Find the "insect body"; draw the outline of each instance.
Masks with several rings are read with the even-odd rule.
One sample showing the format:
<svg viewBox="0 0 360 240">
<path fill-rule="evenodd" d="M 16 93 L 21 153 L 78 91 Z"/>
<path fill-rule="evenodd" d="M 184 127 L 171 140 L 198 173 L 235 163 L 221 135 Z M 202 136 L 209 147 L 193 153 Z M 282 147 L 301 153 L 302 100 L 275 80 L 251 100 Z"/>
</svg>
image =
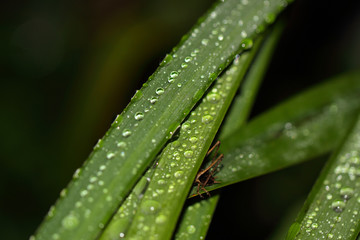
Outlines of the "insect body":
<svg viewBox="0 0 360 240">
<path fill-rule="evenodd" d="M 209 166 L 202 170 L 200 170 L 196 176 L 195 180 L 195 184 L 197 184 L 197 194 L 201 197 L 202 197 L 201 193 L 198 192 L 201 190 L 205 191 L 208 196 L 210 196 L 210 193 L 206 190 L 205 186 L 211 185 L 215 183 L 219 183 L 215 180 L 215 177 L 213 176 L 216 171 L 218 166 L 222 160 L 224 156 L 225 155 L 221 154 L 217 157 L 217 153 L 220 145 L 220 141 L 217 141 L 215 145 L 207 152 L 206 156 L 208 156 L 215 148 L 215 153 L 211 163 Z"/>
</svg>

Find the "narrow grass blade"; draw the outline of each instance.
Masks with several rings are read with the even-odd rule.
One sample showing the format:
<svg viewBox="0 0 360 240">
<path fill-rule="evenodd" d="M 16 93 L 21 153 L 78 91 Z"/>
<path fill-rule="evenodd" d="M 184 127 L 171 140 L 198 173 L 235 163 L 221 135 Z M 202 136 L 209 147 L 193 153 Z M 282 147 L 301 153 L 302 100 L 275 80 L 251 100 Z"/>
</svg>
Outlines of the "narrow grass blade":
<svg viewBox="0 0 360 240">
<path fill-rule="evenodd" d="M 278 22 L 271 31 L 268 37 L 259 51 L 259 56 L 257 56 L 248 72 L 246 77 L 244 81 L 244 86 L 242 86 L 240 94 L 234 99 L 233 105 L 230 109 L 228 114 L 222 127 L 219 139 L 226 139 L 226 137 L 230 135 L 240 128 L 247 120 L 254 102 L 260 85 L 266 72 L 268 66 L 277 43 L 284 26 L 284 22 Z"/>
<path fill-rule="evenodd" d="M 156 71 L 136 94 L 122 114 L 118 116 L 103 139 L 99 141 L 83 167 L 74 174 L 74 178 L 67 188 L 62 193 L 60 198 L 37 231 L 35 239 L 94 239 L 121 203 L 179 125 L 189 113 L 211 84 L 226 66 L 234 59 L 235 55 L 252 45 L 252 40 L 264 29 L 266 24 L 271 23 L 279 12 L 287 5 L 287 1 L 282 0 L 256 1 L 246 1 L 228 0 L 219 3 L 210 11 L 199 22 L 182 40 L 172 53 L 166 56 Z"/>
<path fill-rule="evenodd" d="M 116 240 L 125 236 L 124 232 L 125 233 L 130 226 L 134 216 L 137 210 L 145 191 L 148 186 L 154 171 L 153 172 L 154 167 L 151 167 L 139 181 L 135 186 L 132 191 L 126 199 L 122 204 L 115 215 L 114 215 L 109 224 L 102 233 L 98 240 Z"/>
<path fill-rule="evenodd" d="M 245 52 L 240 57 L 224 76 L 218 79 L 214 85 L 195 109 L 191 113 L 188 119 L 183 123 L 176 139 L 167 145 L 162 153 L 153 177 L 141 202 L 139 208 L 134 217 L 131 227 L 125 235 L 129 239 L 169 239 L 176 225 L 178 216 L 187 197 L 188 192 L 193 184 L 193 180 L 199 168 L 229 106 L 233 98 L 245 72 L 255 54 L 252 52 Z M 237 78 L 228 78 L 234 71 L 238 71 Z M 258 48 L 260 42 L 255 42 L 254 49 Z"/>
<path fill-rule="evenodd" d="M 188 206 L 183 216 L 180 224 L 175 236 L 175 240 L 205 239 L 206 234 L 212 218 L 220 196 L 221 195 L 217 194 L 205 200 L 198 201 Z"/>
<path fill-rule="evenodd" d="M 220 138 L 222 139 L 242 126 L 245 122 L 248 116 L 256 94 L 271 57 L 281 33 L 283 29 L 283 22 L 278 22 L 265 39 L 256 56 L 248 72 L 245 77 L 243 86 L 241 88 L 241 92 L 235 99 L 235 104 L 232 105 L 221 130 Z M 204 239 L 208 229 L 218 201 L 220 193 L 215 196 L 203 200 L 198 203 L 189 205 L 185 210 L 175 236 L 176 239 Z M 199 221 L 199 216 L 205 216 L 210 221 L 204 221 L 206 220 Z M 193 232 L 187 230 L 190 229 L 197 229 Z M 235 75 L 238 72 L 234 72 Z"/>
<path fill-rule="evenodd" d="M 341 146 L 331 158 L 324 168 L 308 197 L 296 221 L 291 227 L 287 239 L 356 239 L 360 231 L 360 220 L 359 222 L 360 203 L 360 114 L 354 126 Z"/>
<path fill-rule="evenodd" d="M 291 99 L 255 119 L 246 126 L 222 141 L 221 152 L 225 155 L 222 163 L 223 167 L 217 176 L 220 183 L 207 187 L 211 190 L 277 170 L 315 157 L 330 151 L 335 147 L 346 132 L 360 106 L 359 98 L 360 94 L 360 73 L 352 73 L 343 75 L 314 88 Z M 193 188 L 191 194 L 196 195 L 196 189 Z"/>
</svg>

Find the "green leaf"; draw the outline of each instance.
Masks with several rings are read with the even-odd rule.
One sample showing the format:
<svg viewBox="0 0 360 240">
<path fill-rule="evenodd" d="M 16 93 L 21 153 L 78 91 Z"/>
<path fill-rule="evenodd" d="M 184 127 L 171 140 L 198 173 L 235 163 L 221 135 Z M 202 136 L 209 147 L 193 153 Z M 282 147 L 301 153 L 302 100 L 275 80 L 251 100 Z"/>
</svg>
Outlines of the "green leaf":
<svg viewBox="0 0 360 240">
<path fill-rule="evenodd" d="M 255 54 L 260 42 L 256 42 L 254 46 L 254 51 L 243 53 L 235 62 L 225 75 L 218 79 L 205 96 L 182 125 L 174 140 L 165 147 L 157 163 L 157 167 L 141 202 L 135 214 L 134 219 L 128 231 L 124 234 L 129 239 L 169 239 L 176 226 L 178 216 L 179 216 L 195 177 L 225 115 L 246 70 Z"/>
<path fill-rule="evenodd" d="M 137 210 L 142 198 L 144 193 L 148 186 L 154 171 L 152 166 L 138 182 L 135 186 L 132 191 L 120 207 L 117 212 L 113 217 L 108 225 L 102 233 L 99 240 L 107 240 L 111 239 L 116 240 L 125 236 L 125 232 L 127 231 L 131 224 L 134 216 Z"/>
<path fill-rule="evenodd" d="M 187 207 L 175 236 L 175 240 L 205 239 L 211 220 L 219 199 L 220 195 L 217 194 L 207 199 L 196 202 Z"/>
<path fill-rule="evenodd" d="M 245 77 L 243 86 L 241 88 L 241 92 L 235 99 L 231 107 L 221 130 L 220 138 L 223 138 L 239 128 L 244 124 L 250 112 L 251 107 L 254 101 L 257 91 L 272 55 L 273 51 L 283 29 L 283 22 L 279 22 L 271 29 L 259 50 L 248 72 Z M 177 239 L 200 239 L 205 237 L 213 215 L 219 198 L 218 195 L 203 200 L 198 203 L 191 204 L 185 209 L 175 237 Z M 189 234 L 188 229 L 189 225 L 193 227 L 197 231 Z M 206 216 L 207 222 L 203 219 L 199 222 L 199 216 Z"/>
<path fill-rule="evenodd" d="M 118 116 L 105 136 L 98 143 L 82 168 L 77 171 L 67 189 L 64 190 L 55 206 L 51 208 L 48 215 L 36 233 L 36 239 L 93 239 L 97 236 L 119 205 L 125 198 L 146 169 L 193 107 L 220 73 L 233 59 L 235 55 L 252 46 L 252 40 L 264 29 L 266 24 L 271 23 L 277 15 L 287 4 L 285 0 L 255 1 L 243 1 L 229 0 L 219 3 L 185 36 L 171 54 L 167 55 L 156 71 L 136 94 L 122 114 Z"/>
<path fill-rule="evenodd" d="M 244 83 L 239 94 L 235 99 L 232 105 L 226 118 L 220 133 L 220 139 L 224 139 L 242 127 L 247 120 L 254 102 L 260 85 L 266 72 L 267 68 L 269 64 L 277 43 L 282 32 L 284 27 L 284 23 L 280 21 L 271 29 L 259 52 L 251 66 L 245 78 Z"/>
<path fill-rule="evenodd" d="M 231 184 L 264 174 L 293 165 L 331 151 L 343 136 L 353 120 L 360 105 L 358 100 L 360 96 L 360 73 L 352 73 L 343 75 L 322 84 L 283 103 L 258 117 L 241 129 L 222 141 L 221 151 L 224 155 L 221 169 L 216 176 L 220 183 L 207 187 L 209 191 Z M 196 189 L 192 188 L 191 194 L 196 196 Z"/>
<path fill-rule="evenodd" d="M 360 121 L 360 114 L 354 126 L 340 147 L 331 158 L 324 168 L 310 193 L 308 198 L 295 222 L 290 229 L 287 239 L 356 239 L 360 231 L 359 211 L 360 211 Z"/>
</svg>

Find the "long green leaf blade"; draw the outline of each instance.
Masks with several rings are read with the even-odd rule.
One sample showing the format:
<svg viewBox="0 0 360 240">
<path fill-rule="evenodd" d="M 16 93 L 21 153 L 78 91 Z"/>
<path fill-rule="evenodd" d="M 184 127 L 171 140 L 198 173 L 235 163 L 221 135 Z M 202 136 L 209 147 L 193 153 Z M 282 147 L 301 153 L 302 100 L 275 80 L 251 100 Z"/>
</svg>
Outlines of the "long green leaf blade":
<svg viewBox="0 0 360 240">
<path fill-rule="evenodd" d="M 265 41 L 263 45 L 259 51 L 259 55 L 257 56 L 248 72 L 246 77 L 240 93 L 234 101 L 233 105 L 230 109 L 227 117 L 226 118 L 220 133 L 220 139 L 226 139 L 230 135 L 241 128 L 247 120 L 256 97 L 259 88 L 271 59 L 271 57 L 275 49 L 276 45 L 283 30 L 284 26 L 284 22 L 278 22 L 270 31 L 269 35 Z"/>
<path fill-rule="evenodd" d="M 175 240 L 205 239 L 206 234 L 212 218 L 220 196 L 221 195 L 217 194 L 207 199 L 199 201 L 195 203 L 188 206 L 185 212 L 175 236 Z"/>
<path fill-rule="evenodd" d="M 271 29 L 259 50 L 248 72 L 245 77 L 243 87 L 242 85 L 240 94 L 236 97 L 232 106 L 229 111 L 222 128 L 220 136 L 221 139 L 238 129 L 243 125 L 248 117 L 252 105 L 255 99 L 256 94 L 264 74 L 269 63 L 277 42 L 283 29 L 283 23 L 281 21 Z M 218 201 L 220 193 L 215 196 L 203 200 L 198 203 L 191 204 L 185 209 L 180 223 L 175 236 L 176 239 L 204 239 L 208 229 Z M 203 220 L 199 221 L 199 216 L 203 217 L 206 216 L 207 221 Z M 194 232 L 188 231 L 189 227 L 191 229 L 197 229 Z M 238 72 L 234 72 L 235 75 Z"/>
<path fill-rule="evenodd" d="M 199 104 L 191 113 L 188 119 L 182 124 L 178 138 L 167 145 L 162 153 L 153 177 L 139 207 L 140 210 L 136 212 L 133 222 L 127 234 L 127 239 L 169 239 L 176 226 L 177 220 L 190 188 L 193 184 L 193 180 L 211 144 L 240 83 L 244 74 L 254 55 L 254 52 L 244 53 L 240 57 L 224 76 L 219 78 Z M 227 77 L 233 76 L 233 72 L 237 72 L 237 78 Z M 260 45 L 258 41 L 253 48 L 257 48 Z"/>
<path fill-rule="evenodd" d="M 356 239 L 360 231 L 359 210 L 360 212 L 360 130 L 360 114 L 359 118 L 339 150 L 334 154 L 325 167 L 320 175 L 295 223 L 293 224 L 289 233 L 286 239 Z"/>
<path fill-rule="evenodd" d="M 237 87 L 240 83 L 258 48 L 260 41 L 257 41 L 251 51 L 243 53 L 234 63 L 224 76 L 217 80 L 200 104 L 192 112 L 190 118 L 181 126 L 179 137 L 167 145 L 157 161 L 157 168 L 146 192 L 143 200 L 149 202 L 149 197 L 153 203 L 154 198 L 160 198 L 157 205 L 165 205 L 161 210 L 180 211 L 182 206 L 181 202 L 185 201 L 188 190 L 192 184 L 194 175 L 197 171 L 211 142 L 230 103 L 232 98 L 235 94 Z M 120 236 L 128 236 L 126 226 L 122 227 L 117 222 L 131 222 L 136 214 L 142 219 L 143 212 L 139 212 L 140 207 L 148 204 L 142 203 L 139 199 L 133 198 L 127 204 L 127 199 L 105 230 L 101 239 L 114 239 Z M 127 208 L 124 204 L 134 205 L 141 204 L 141 206 L 125 215 L 123 209 Z M 189 180 L 182 186 L 178 186 L 179 177 L 184 178 Z M 176 212 L 171 217 L 172 225 L 168 222 L 167 225 L 175 226 L 176 220 Z M 194 146 L 187 151 L 184 151 L 184 146 Z M 178 202 L 178 204 L 166 205 L 170 202 Z M 171 236 L 171 227 L 167 234 Z M 174 151 L 177 152 L 174 160 Z M 189 169 L 191 164 L 195 165 Z M 151 224 L 155 222 L 150 219 Z M 183 191 L 183 195 L 178 195 Z M 188 136 L 190 133 L 194 136 Z M 162 193 L 167 191 L 166 195 Z M 202 136 L 198 138 L 196 136 Z"/>
<path fill-rule="evenodd" d="M 199 23 L 164 60 L 158 69 L 134 96 L 131 102 L 121 115 L 117 117 L 115 121 L 103 139 L 99 142 L 81 170 L 77 171 L 67 189 L 63 191 L 62 196 L 51 210 L 36 234 L 36 239 L 93 239 L 97 236 L 118 206 L 128 194 L 133 186 L 170 137 L 173 132 L 184 119 L 206 90 L 219 74 L 232 60 L 237 53 L 250 46 L 253 38 L 263 29 L 266 22 L 272 22 L 281 9 L 288 4 L 284 0 L 256 1 L 243 1 L 230 0 L 220 3 L 202 19 Z"/>
<path fill-rule="evenodd" d="M 207 190 L 212 190 L 293 165 L 331 151 L 346 132 L 347 128 L 351 123 L 360 104 L 358 100 L 360 96 L 360 76 L 357 72 L 340 76 L 291 99 L 255 119 L 246 126 L 224 140 L 221 150 L 224 155 L 223 166 L 217 176 L 220 183 L 209 186 Z M 193 188 L 191 193 L 195 195 L 197 189 Z"/>
</svg>

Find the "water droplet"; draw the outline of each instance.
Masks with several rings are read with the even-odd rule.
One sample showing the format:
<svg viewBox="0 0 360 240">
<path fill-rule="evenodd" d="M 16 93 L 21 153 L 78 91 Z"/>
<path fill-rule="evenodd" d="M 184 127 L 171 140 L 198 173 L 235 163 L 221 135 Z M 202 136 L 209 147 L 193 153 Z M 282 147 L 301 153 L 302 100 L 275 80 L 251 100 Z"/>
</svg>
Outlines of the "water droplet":
<svg viewBox="0 0 360 240">
<path fill-rule="evenodd" d="M 52 235 L 52 239 L 54 240 L 58 240 L 60 238 L 59 234 L 55 233 Z"/>
<path fill-rule="evenodd" d="M 138 89 L 134 95 L 131 100 L 134 101 L 138 101 L 142 96 L 143 95 L 141 91 L 139 90 Z"/>
<path fill-rule="evenodd" d="M 178 77 L 179 73 L 176 71 L 172 71 L 170 74 L 171 79 L 172 78 L 174 78 Z"/>
<path fill-rule="evenodd" d="M 341 197 L 345 200 L 349 200 L 353 195 L 354 194 L 354 190 L 352 188 L 346 187 L 347 188 L 342 188 L 340 191 L 340 193 Z"/>
<path fill-rule="evenodd" d="M 167 218 L 165 215 L 160 215 L 156 217 L 155 221 L 157 224 L 161 224 L 166 222 Z"/>
<path fill-rule="evenodd" d="M 50 216 L 50 218 L 53 217 L 56 211 L 56 208 L 53 206 L 51 206 L 47 214 L 49 218 Z"/>
<path fill-rule="evenodd" d="M 216 79 L 217 78 L 217 74 L 216 73 L 212 73 L 209 75 L 209 79 L 212 81 Z"/>
<path fill-rule="evenodd" d="M 220 34 L 218 37 L 218 40 L 221 41 L 224 39 L 223 35 Z"/>
<path fill-rule="evenodd" d="M 183 175 L 183 171 L 178 171 L 174 173 L 175 178 L 179 178 Z"/>
<path fill-rule="evenodd" d="M 187 158 L 191 158 L 193 154 L 193 151 L 189 150 L 184 152 L 184 156 Z"/>
<path fill-rule="evenodd" d="M 206 124 L 210 123 L 213 119 L 214 118 L 210 115 L 206 115 L 202 117 L 202 122 Z"/>
<path fill-rule="evenodd" d="M 127 142 L 120 141 L 122 142 L 118 142 L 117 145 L 117 146 L 121 148 L 125 148 L 127 144 L 125 143 Z"/>
<path fill-rule="evenodd" d="M 67 189 L 63 189 L 60 193 L 60 197 L 65 197 L 67 194 Z"/>
<path fill-rule="evenodd" d="M 163 66 L 169 63 L 173 59 L 172 55 L 168 54 L 167 54 L 161 63 L 160 66 Z"/>
<path fill-rule="evenodd" d="M 318 228 L 318 224 L 316 223 L 314 223 L 310 226 L 314 229 Z"/>
<path fill-rule="evenodd" d="M 88 191 L 86 190 L 82 190 L 80 193 L 81 198 L 82 197 L 85 197 L 88 193 Z"/>
<path fill-rule="evenodd" d="M 72 229 L 76 227 L 79 223 L 79 219 L 75 216 L 72 214 L 71 214 L 67 216 L 62 220 L 62 226 L 67 229 Z"/>
<path fill-rule="evenodd" d="M 198 138 L 196 137 L 190 137 L 189 141 L 192 143 L 196 143 L 198 140 Z"/>
<path fill-rule="evenodd" d="M 89 181 L 90 183 L 94 183 L 97 179 L 98 178 L 94 176 L 92 177 L 91 177 Z"/>
<path fill-rule="evenodd" d="M 205 46 L 208 45 L 209 40 L 207 39 L 202 39 L 201 44 Z"/>
<path fill-rule="evenodd" d="M 190 124 L 188 122 L 184 122 L 186 123 L 182 124 L 181 129 L 185 131 L 190 129 Z"/>
<path fill-rule="evenodd" d="M 276 16 L 274 15 L 276 14 L 270 13 L 265 17 L 265 22 L 269 24 L 272 24 L 275 20 Z"/>
<path fill-rule="evenodd" d="M 137 119 L 138 121 L 143 119 L 144 118 L 144 114 L 141 112 L 137 112 L 134 117 L 136 121 Z"/>
<path fill-rule="evenodd" d="M 151 97 L 153 98 L 149 98 L 151 99 L 149 100 L 151 104 L 155 104 L 158 100 L 158 98 L 156 97 Z"/>
<path fill-rule="evenodd" d="M 106 157 L 108 158 L 106 159 L 112 159 L 115 155 L 115 154 L 111 152 L 109 153 L 108 153 Z"/>
<path fill-rule="evenodd" d="M 184 61 L 187 62 L 189 62 L 193 59 L 190 57 L 185 57 Z"/>
<path fill-rule="evenodd" d="M 82 171 L 79 167 L 74 173 L 73 176 L 74 179 L 80 178 L 79 177 Z"/>
<path fill-rule="evenodd" d="M 253 45 L 253 41 L 250 39 L 246 38 L 242 40 L 240 45 L 242 49 L 243 48 L 245 50 L 250 49 Z"/>
<path fill-rule="evenodd" d="M 158 95 L 162 95 L 164 93 L 164 89 L 160 87 L 156 89 L 156 94 Z"/>
<path fill-rule="evenodd" d="M 189 225 L 187 228 L 187 232 L 190 234 L 192 234 L 196 232 L 196 229 L 194 225 Z"/>
<path fill-rule="evenodd" d="M 159 202 L 152 200 L 148 200 L 144 202 L 141 206 L 141 211 L 146 214 L 153 214 L 157 213 L 160 209 L 161 207 Z"/>
<path fill-rule="evenodd" d="M 244 31 L 242 31 L 241 34 L 242 37 L 245 38 L 247 37 L 247 33 Z"/>
<path fill-rule="evenodd" d="M 345 203 L 343 201 L 339 200 L 332 202 L 331 206 L 334 211 L 338 213 L 343 212 L 343 211 L 345 207 Z"/>
<path fill-rule="evenodd" d="M 186 63 L 182 63 L 181 66 L 183 68 L 187 68 L 188 66 L 188 64 Z"/>
<path fill-rule="evenodd" d="M 130 136 L 132 133 L 129 129 L 125 129 L 122 133 L 122 136 L 126 138 Z"/>
<path fill-rule="evenodd" d="M 119 235 L 120 238 L 124 238 L 125 236 L 125 234 L 121 232 Z"/>
<path fill-rule="evenodd" d="M 219 94 L 217 93 L 215 93 L 211 92 L 213 93 L 208 94 L 206 98 L 209 102 L 214 103 L 218 102 L 220 99 L 221 98 Z"/>
</svg>

